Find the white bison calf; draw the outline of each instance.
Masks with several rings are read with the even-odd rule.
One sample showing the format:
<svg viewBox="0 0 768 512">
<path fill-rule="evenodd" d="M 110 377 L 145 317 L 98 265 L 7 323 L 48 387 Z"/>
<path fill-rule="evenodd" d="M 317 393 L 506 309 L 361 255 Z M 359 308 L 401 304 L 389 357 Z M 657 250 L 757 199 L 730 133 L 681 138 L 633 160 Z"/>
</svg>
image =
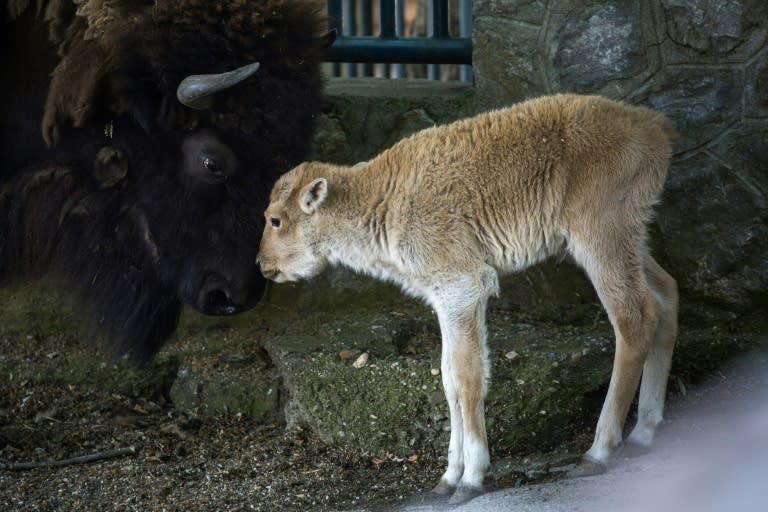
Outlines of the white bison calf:
<svg viewBox="0 0 768 512">
<path fill-rule="evenodd" d="M 490 461 L 484 421 L 484 400 L 489 380 L 485 318 L 488 297 L 499 293 L 498 274 L 519 271 L 550 256 L 566 253 L 585 270 L 607 311 L 617 339 L 613 372 L 593 442 L 577 472 L 600 472 L 622 441 L 623 426 L 642 373 L 637 424 L 627 441 L 648 447 L 662 418 L 667 379 L 676 335 L 678 298 L 676 283 L 649 254 L 645 232 L 665 179 L 673 141 L 678 136 L 669 120 L 657 112 L 592 96 L 560 95 L 541 98 L 418 133 L 355 168 L 305 162 L 281 177 L 273 188 L 258 259 L 263 275 L 280 283 L 314 276 L 328 264 L 342 264 L 355 270 L 398 283 L 408 292 L 427 301 L 437 313 L 442 336 L 442 375 L 451 421 L 448 467 L 434 491 L 461 502 L 480 491 Z"/>
</svg>

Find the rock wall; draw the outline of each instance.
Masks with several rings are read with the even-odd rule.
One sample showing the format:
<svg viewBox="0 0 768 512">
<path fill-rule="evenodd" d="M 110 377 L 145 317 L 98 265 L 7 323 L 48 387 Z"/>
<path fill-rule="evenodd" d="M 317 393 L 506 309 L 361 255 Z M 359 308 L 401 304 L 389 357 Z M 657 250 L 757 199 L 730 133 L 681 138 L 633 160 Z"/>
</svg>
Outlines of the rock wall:
<svg viewBox="0 0 768 512">
<path fill-rule="evenodd" d="M 599 94 L 658 109 L 673 119 L 683 136 L 678 145 L 653 234 L 656 254 L 679 280 L 685 304 L 704 303 L 737 313 L 760 311 L 766 306 L 768 294 L 768 22 L 768 3 L 760 0 L 622 0 L 598 1 L 474 0 L 474 62 L 477 110 L 495 108 L 538 95 L 563 91 Z M 543 278 L 550 279 L 553 275 L 545 271 Z"/>
</svg>

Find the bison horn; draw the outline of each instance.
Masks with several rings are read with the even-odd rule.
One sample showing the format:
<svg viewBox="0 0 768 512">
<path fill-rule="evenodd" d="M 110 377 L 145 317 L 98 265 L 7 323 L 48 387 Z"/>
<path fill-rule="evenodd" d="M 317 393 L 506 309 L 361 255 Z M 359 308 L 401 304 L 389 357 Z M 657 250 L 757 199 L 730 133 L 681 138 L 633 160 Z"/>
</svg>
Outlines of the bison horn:
<svg viewBox="0 0 768 512">
<path fill-rule="evenodd" d="M 259 69 L 260 63 L 255 62 L 230 71 L 216 74 L 195 75 L 191 75 L 182 80 L 177 89 L 177 98 L 184 105 L 194 109 L 201 109 L 210 106 L 210 97 L 216 93 L 229 88 L 239 83 L 253 75 Z"/>
</svg>

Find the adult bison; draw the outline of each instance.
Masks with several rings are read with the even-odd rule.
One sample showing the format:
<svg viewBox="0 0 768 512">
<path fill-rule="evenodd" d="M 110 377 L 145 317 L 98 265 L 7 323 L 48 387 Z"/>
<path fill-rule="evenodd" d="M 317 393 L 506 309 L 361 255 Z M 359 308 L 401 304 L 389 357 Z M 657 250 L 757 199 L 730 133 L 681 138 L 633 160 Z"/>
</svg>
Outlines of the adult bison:
<svg viewBox="0 0 768 512">
<path fill-rule="evenodd" d="M 297 0 L 12 0 L 2 4 L 0 33 L 3 69 L 0 91 L 0 277 L 52 269 L 67 278 L 110 345 L 120 352 L 148 358 L 176 328 L 182 302 L 210 315 L 232 314 L 254 305 L 265 286 L 254 262 L 263 226 L 262 214 L 274 179 L 307 156 L 315 116 L 319 110 L 322 81 L 319 63 L 330 38 L 323 33 L 323 2 Z"/>
</svg>

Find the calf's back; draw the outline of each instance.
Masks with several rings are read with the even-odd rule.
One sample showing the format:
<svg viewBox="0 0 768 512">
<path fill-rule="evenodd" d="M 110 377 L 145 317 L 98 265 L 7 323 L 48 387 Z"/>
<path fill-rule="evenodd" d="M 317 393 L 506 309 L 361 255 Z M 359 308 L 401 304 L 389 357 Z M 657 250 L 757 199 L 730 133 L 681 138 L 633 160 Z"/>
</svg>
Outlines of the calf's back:
<svg viewBox="0 0 768 512">
<path fill-rule="evenodd" d="M 612 217 L 619 223 L 640 228 L 649 221 L 652 207 L 662 189 L 675 132 L 670 122 L 660 114 L 643 107 L 634 107 L 593 96 L 562 95 L 545 97 L 417 133 L 389 149 L 356 171 L 363 185 L 356 193 L 381 194 L 389 213 L 388 222 L 400 248 L 425 246 L 455 251 L 457 242 L 465 245 L 471 241 L 484 259 L 500 271 L 515 271 L 561 250 L 581 224 Z"/>
</svg>

